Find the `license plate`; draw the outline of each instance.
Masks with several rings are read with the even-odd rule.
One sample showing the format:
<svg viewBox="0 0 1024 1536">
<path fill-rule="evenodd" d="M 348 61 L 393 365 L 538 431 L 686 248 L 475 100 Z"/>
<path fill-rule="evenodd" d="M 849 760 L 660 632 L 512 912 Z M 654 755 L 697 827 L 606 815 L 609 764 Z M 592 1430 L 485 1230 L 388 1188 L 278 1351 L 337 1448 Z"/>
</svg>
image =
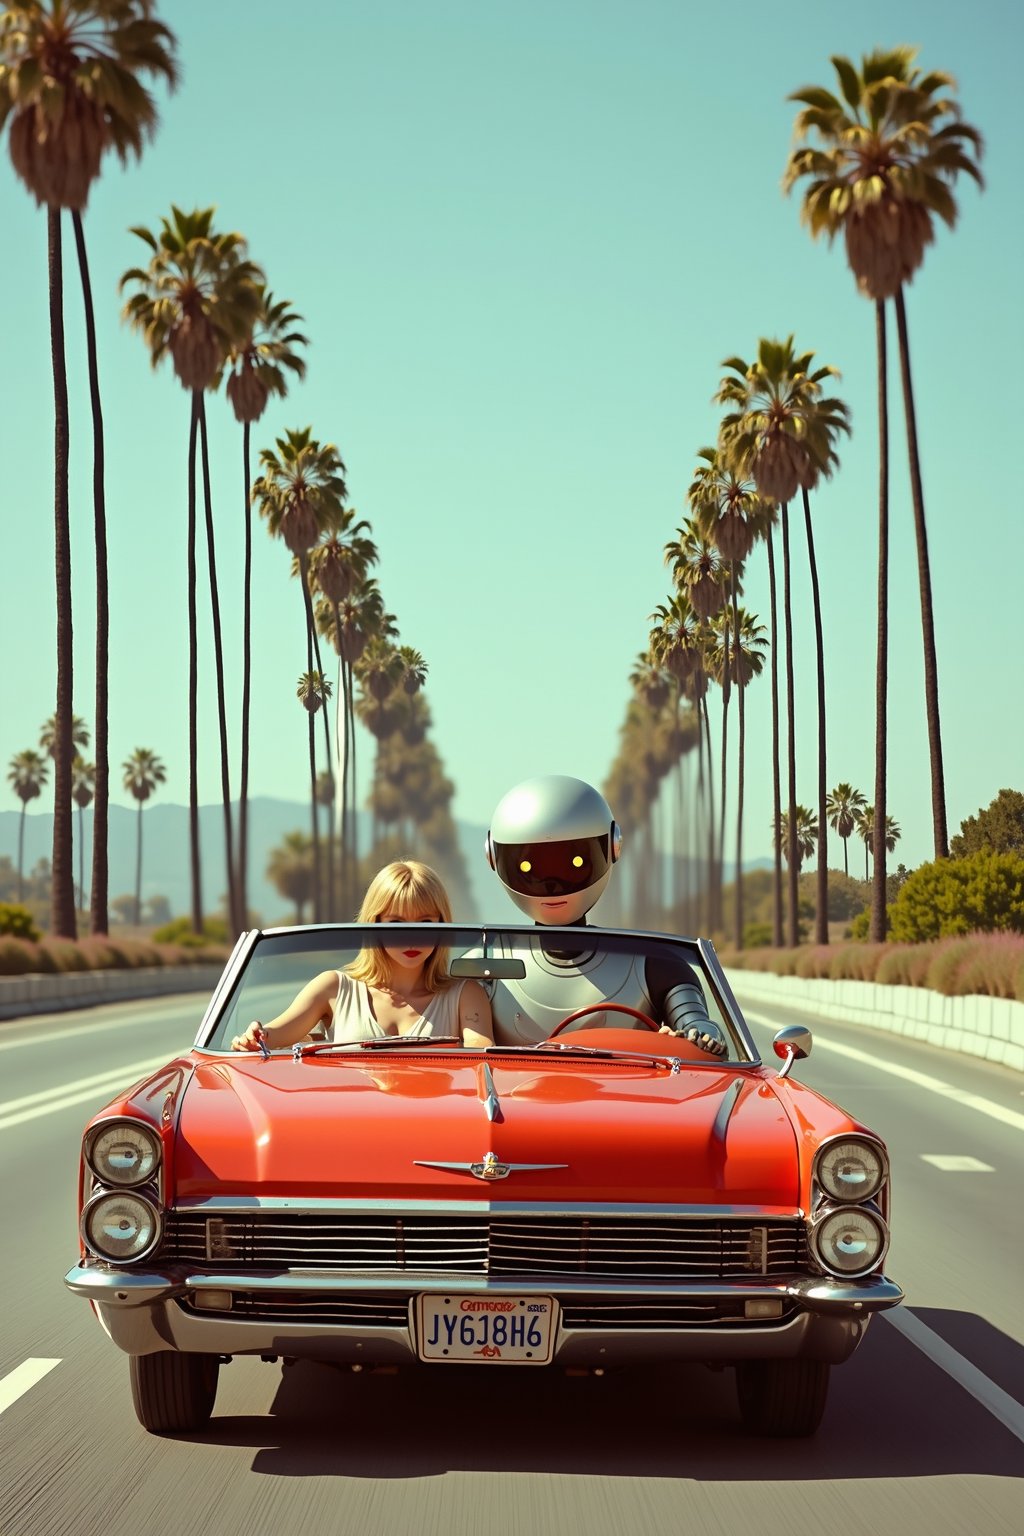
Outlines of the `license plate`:
<svg viewBox="0 0 1024 1536">
<path fill-rule="evenodd" d="M 553 1350 L 556 1304 L 550 1296 L 499 1296 L 422 1294 L 417 1297 L 416 1315 L 419 1358 L 426 1361 L 491 1364 L 549 1364 Z"/>
</svg>

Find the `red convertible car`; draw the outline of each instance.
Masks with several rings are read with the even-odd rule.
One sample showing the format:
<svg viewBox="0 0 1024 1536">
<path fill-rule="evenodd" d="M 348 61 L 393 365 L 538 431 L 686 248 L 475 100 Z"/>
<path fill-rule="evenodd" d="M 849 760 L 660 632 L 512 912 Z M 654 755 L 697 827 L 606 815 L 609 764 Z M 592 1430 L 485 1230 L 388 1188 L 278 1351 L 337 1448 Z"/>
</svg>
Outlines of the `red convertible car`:
<svg viewBox="0 0 1024 1536">
<path fill-rule="evenodd" d="M 830 1369 L 853 1354 L 875 1311 L 897 1305 L 903 1293 L 881 1270 L 888 1245 L 889 1166 L 883 1142 L 849 1115 L 787 1074 L 810 1049 L 809 1032 L 794 1024 L 774 1037 L 775 1059 L 762 1062 L 711 944 L 608 929 L 387 925 L 387 940 L 447 947 L 451 972 L 494 988 L 545 961 L 551 943 L 591 998 L 534 1044 L 507 1037 L 482 1050 L 430 1034 L 344 1043 L 312 1037 L 282 1052 L 237 1053 L 230 1044 L 251 1021 L 279 1014 L 314 974 L 351 963 L 361 948 L 382 943 L 381 927 L 349 925 L 253 931 L 240 938 L 191 1047 L 97 1113 L 84 1132 L 80 1177 L 80 1258 L 65 1282 L 91 1305 L 108 1336 L 129 1356 L 133 1404 L 144 1427 L 160 1434 L 199 1428 L 212 1414 L 220 1363 L 236 1355 L 324 1361 L 358 1370 L 401 1365 L 441 1372 L 450 1364 L 606 1370 L 647 1362 L 697 1362 L 735 1368 L 739 1413 L 750 1431 L 772 1435 L 811 1434 L 824 1412 Z M 713 1056 L 635 1008 L 613 1011 L 617 986 L 649 966 L 679 967 L 698 980 L 726 1053 Z"/>
</svg>

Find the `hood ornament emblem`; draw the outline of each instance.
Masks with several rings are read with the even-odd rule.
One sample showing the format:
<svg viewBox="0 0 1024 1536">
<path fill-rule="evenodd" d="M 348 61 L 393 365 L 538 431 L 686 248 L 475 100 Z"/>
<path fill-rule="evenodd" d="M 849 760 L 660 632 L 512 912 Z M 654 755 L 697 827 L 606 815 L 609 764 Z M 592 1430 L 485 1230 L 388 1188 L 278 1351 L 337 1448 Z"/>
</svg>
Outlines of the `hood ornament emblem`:
<svg viewBox="0 0 1024 1536">
<path fill-rule="evenodd" d="M 561 1163 L 508 1163 L 500 1161 L 494 1151 L 488 1151 L 479 1162 L 450 1162 L 419 1160 L 414 1160 L 414 1165 L 445 1171 L 469 1174 L 484 1181 L 491 1182 L 504 1179 L 511 1173 L 529 1171 L 540 1171 L 567 1168 L 569 1164 Z"/>
</svg>

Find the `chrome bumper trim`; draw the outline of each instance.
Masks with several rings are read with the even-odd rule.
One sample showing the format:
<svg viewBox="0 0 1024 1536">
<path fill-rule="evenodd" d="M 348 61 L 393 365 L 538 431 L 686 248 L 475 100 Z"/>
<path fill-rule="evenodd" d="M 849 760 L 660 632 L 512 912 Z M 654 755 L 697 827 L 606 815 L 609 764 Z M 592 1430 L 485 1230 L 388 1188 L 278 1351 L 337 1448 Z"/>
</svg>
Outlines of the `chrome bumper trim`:
<svg viewBox="0 0 1024 1536">
<path fill-rule="evenodd" d="M 179 1303 L 189 1292 L 203 1288 L 233 1291 L 306 1294 L 429 1292 L 549 1294 L 597 1299 L 780 1298 L 796 1301 L 801 1310 L 795 1318 L 774 1326 L 701 1326 L 632 1330 L 559 1327 L 554 1359 L 559 1364 L 625 1364 L 659 1360 L 720 1360 L 804 1356 L 837 1362 L 848 1358 L 862 1338 L 873 1312 L 899 1304 L 903 1291 L 883 1276 L 845 1283 L 811 1276 L 773 1283 L 761 1277 L 727 1283 L 650 1286 L 543 1279 L 473 1282 L 464 1275 L 341 1276 L 307 1271 L 242 1275 L 177 1271 L 163 1274 L 118 1271 L 103 1265 L 78 1265 L 65 1277 L 67 1288 L 91 1301 L 106 1332 L 123 1351 L 138 1355 L 166 1349 L 219 1354 L 276 1354 L 348 1362 L 402 1363 L 416 1361 L 415 1343 L 408 1326 L 327 1325 L 203 1314 Z"/>
</svg>

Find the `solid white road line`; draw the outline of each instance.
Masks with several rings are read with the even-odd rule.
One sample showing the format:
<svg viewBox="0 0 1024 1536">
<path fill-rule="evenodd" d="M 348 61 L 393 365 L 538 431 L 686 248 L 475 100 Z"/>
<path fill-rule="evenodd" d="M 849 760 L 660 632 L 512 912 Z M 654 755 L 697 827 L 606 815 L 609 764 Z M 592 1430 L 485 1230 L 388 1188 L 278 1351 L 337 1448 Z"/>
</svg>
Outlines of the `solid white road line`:
<svg viewBox="0 0 1024 1536">
<path fill-rule="evenodd" d="M 1024 1115 L 979 1095 L 971 1093 L 928 1074 L 895 1063 L 882 1060 L 875 1054 L 823 1038 L 820 1033 L 814 1033 L 814 1048 L 832 1052 L 909 1082 L 975 1110 L 1016 1129 L 1024 1130 Z M 744 1017 L 756 1023 L 775 1028 L 779 1027 L 778 1021 L 754 1010 L 743 1008 Z"/>
<path fill-rule="evenodd" d="M 91 1100 L 102 1099 L 130 1086 L 144 1076 L 166 1064 L 170 1057 L 166 1052 L 158 1057 L 120 1067 L 94 1078 L 83 1079 L 0 1105 L 0 1130 L 14 1127 L 36 1118 Z"/>
<path fill-rule="evenodd" d="M 0 1380 L 0 1415 L 54 1368 L 61 1363 L 61 1359 L 29 1358 Z"/>
<path fill-rule="evenodd" d="M 997 1385 L 904 1306 L 884 1314 L 886 1320 L 984 1407 L 1020 1440 L 1024 1442 L 1024 1407 Z"/>
</svg>

